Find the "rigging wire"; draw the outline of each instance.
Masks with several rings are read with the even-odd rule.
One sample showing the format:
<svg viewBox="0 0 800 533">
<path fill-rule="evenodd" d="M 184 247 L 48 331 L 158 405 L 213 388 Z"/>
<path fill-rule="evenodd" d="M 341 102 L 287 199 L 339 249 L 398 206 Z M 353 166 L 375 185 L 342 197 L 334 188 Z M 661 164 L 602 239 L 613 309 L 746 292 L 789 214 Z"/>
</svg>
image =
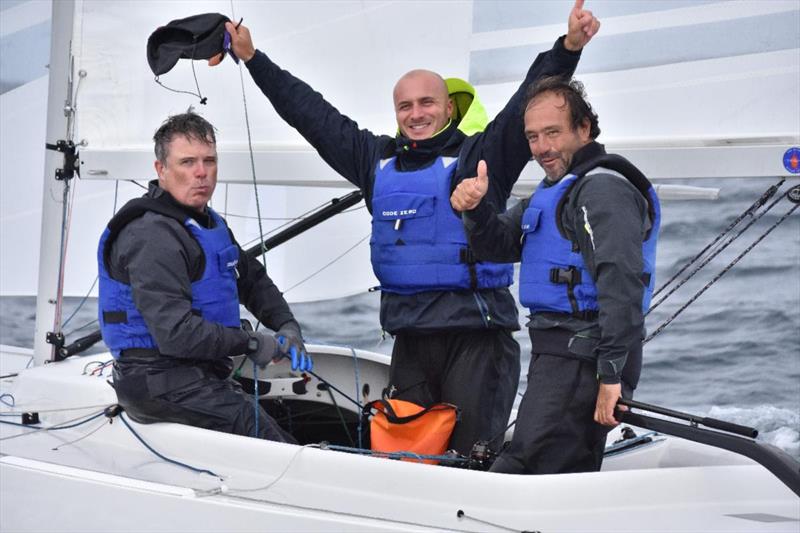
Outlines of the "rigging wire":
<svg viewBox="0 0 800 533">
<path fill-rule="evenodd" d="M 253 377 L 254 387 L 253 398 L 255 421 L 254 429 L 254 433 L 253 437 L 258 438 L 259 434 L 259 420 L 260 416 L 259 403 L 259 390 L 258 367 L 257 363 L 253 360 Z"/>
<path fill-rule="evenodd" d="M 76 187 L 70 183 L 71 179 L 68 175 L 63 178 L 64 185 L 62 195 L 62 215 L 57 285 L 53 324 L 53 333 L 61 332 L 63 305 L 63 294 L 66 256 Z M 68 88 L 68 99 L 65 103 L 65 113 L 67 121 L 66 130 L 66 141 L 74 144 L 74 134 L 77 121 L 76 117 L 77 99 L 82 80 L 86 75 L 86 71 L 80 70 L 78 74 L 78 80 L 73 92 L 73 87 L 75 72 L 74 58 L 71 48 L 71 41 L 69 53 L 70 58 Z"/>
<path fill-rule="evenodd" d="M 86 294 L 82 299 L 77 306 L 66 320 L 62 323 L 61 327 L 62 331 L 69 323 L 72 319 L 80 310 L 86 302 L 90 296 L 92 291 L 97 283 L 98 279 L 98 276 L 96 276 L 92 284 Z"/>
<path fill-rule="evenodd" d="M 738 217 L 716 238 L 691 260 L 674 276 L 658 290 L 661 291 L 672 282 L 683 272 L 694 263 L 708 250 L 714 247 L 711 253 L 693 270 L 668 291 L 663 297 L 650 305 L 645 317 L 667 299 L 738 238 L 764 215 L 772 209 L 789 191 L 785 192 L 771 203 L 757 215 L 753 215 L 757 209 L 765 204 L 768 199 L 772 197 L 780 186 L 785 180 L 781 180 L 778 184 L 771 186 L 754 204 Z M 718 245 L 722 237 L 729 232 L 748 215 L 752 217 L 747 224 L 725 242 Z"/>
<path fill-rule="evenodd" d="M 0 438 L 0 441 L 3 441 L 34 434 L 41 432 L 44 432 L 69 429 L 82 425 L 105 415 L 105 409 L 103 409 L 98 412 L 90 415 L 83 415 L 67 421 L 60 425 L 45 427 L 33 427 L 30 425 L 0 420 L 0 424 L 16 426 L 32 430 L 25 433 L 21 433 Z M 21 415 L 24 413 L 18 413 Z M 89 418 L 83 418 L 87 416 Z"/>
<path fill-rule="evenodd" d="M 537 530 L 522 530 L 502 525 L 482 519 L 469 515 L 465 512 L 463 510 L 459 509 L 456 514 L 458 519 L 465 518 L 482 524 L 489 525 L 493 527 L 507 531 L 527 533 L 541 533 Z"/>
<path fill-rule="evenodd" d="M 785 178 L 771 186 L 749 207 L 735 219 L 711 242 L 697 254 L 667 281 L 652 294 L 653 298 L 659 294 L 674 281 L 687 269 L 698 260 L 710 249 L 716 244 L 748 215 L 752 216 L 756 210 L 764 205 L 775 193 L 778 189 L 785 181 Z"/>
<path fill-rule="evenodd" d="M 65 338 L 92 325 L 98 322 L 98 319 L 94 319 L 84 324 L 83 325 L 76 328 L 65 334 Z"/>
<path fill-rule="evenodd" d="M 17 412 L 10 411 L 5 413 L 20 416 L 26 413 L 35 412 L 40 413 L 56 413 L 101 408 L 105 409 L 114 404 L 96 404 L 92 405 L 75 407 L 62 408 L 46 409 L 28 408 L 23 411 L 15 411 Z M 67 423 L 79 419 L 83 416 L 89 416 L 87 415 L 82 415 L 64 423 Z M 23 406 L 17 406 L 18 408 Z"/>
<path fill-rule="evenodd" d="M 351 434 L 341 409 L 336 400 L 332 390 L 328 387 L 327 389 L 331 401 L 333 405 L 341 423 L 348 440 L 351 446 L 355 446 L 356 444 Z M 360 435 L 360 421 L 359 423 L 359 440 L 358 447 L 361 448 Z M 358 415 L 359 420 L 362 418 Z"/>
<path fill-rule="evenodd" d="M 283 294 L 287 293 L 295 288 L 311 279 L 337 262 L 353 250 L 368 238 L 370 237 L 371 233 L 369 233 L 358 241 L 356 243 L 339 255 L 308 276 L 299 281 L 285 290 Z"/>
<path fill-rule="evenodd" d="M 294 221 L 303 220 L 309 215 L 315 213 L 328 205 L 331 201 L 326 201 L 315 206 L 293 218 L 288 218 L 286 223 L 277 226 L 263 235 L 265 236 L 269 236 L 291 225 Z M 259 238 L 254 238 L 244 244 L 243 247 L 246 248 L 258 242 Z M 261 220 L 268 220 L 270 219 L 262 217 Z"/>
<path fill-rule="evenodd" d="M 99 279 L 99 275 L 95 277 L 95 278 L 92 284 L 86 294 L 72 313 L 62 324 L 61 329 L 63 330 L 72 319 L 80 310 L 87 301 Z M 117 211 L 119 181 L 115 179 L 114 198 L 112 212 L 112 219 Z M 87 326 L 84 326 L 69 333 L 71 334 Z M 96 320 L 90 323 L 90 324 L 96 322 Z"/>
<path fill-rule="evenodd" d="M 104 427 L 107 423 L 104 419 L 96 427 L 89 432 L 82 436 L 76 439 L 59 445 L 50 449 L 53 451 L 57 451 L 61 448 L 75 444 L 89 437 Z"/>
<path fill-rule="evenodd" d="M 261 220 L 268 221 L 280 221 L 293 222 L 306 219 L 306 215 L 315 211 L 327 205 L 330 202 L 325 202 L 301 215 L 292 217 L 262 217 Z M 250 220 L 256 220 L 256 216 L 237 214 L 227 212 L 227 206 L 226 209 L 226 218 L 238 218 Z M 361 210 L 366 209 L 366 205 L 360 205 L 340 212 L 339 215 L 355 212 Z M 269 231 L 266 235 L 269 235 L 288 225 L 287 223 Z M 254 239 L 247 244 L 249 245 L 255 242 Z"/>
<path fill-rule="evenodd" d="M 757 238 L 703 287 L 692 296 L 687 302 L 665 321 L 651 334 L 642 341 L 643 345 L 647 343 L 663 331 L 668 325 L 726 273 L 770 233 L 793 213 L 800 205 L 800 204 L 795 204 L 771 226 L 762 234 Z M 773 201 L 767 208 L 765 212 L 770 209 L 782 199 L 791 193 L 792 189 L 790 189 Z M 743 228 L 742 232 L 748 228 Z"/>
<path fill-rule="evenodd" d="M 359 374 L 358 356 L 354 348 L 350 347 L 353 358 L 355 385 L 356 393 L 355 395 L 357 399 L 361 397 L 361 392 Z M 358 423 L 357 427 L 358 441 L 358 447 L 362 449 L 362 424 L 363 416 L 361 415 L 363 407 L 362 406 L 360 400 L 358 400 L 357 405 L 359 409 L 358 414 Z"/>
<path fill-rule="evenodd" d="M 240 83 L 247 136 L 249 159 L 257 213 L 260 243 L 264 241 L 264 235 L 261 217 L 260 203 L 252 142 L 252 136 L 247 105 L 243 71 L 243 61 L 238 64 L 239 70 Z M 258 375 L 256 362 L 253 363 L 254 385 L 254 407 L 255 427 L 256 437 L 258 436 L 260 411 L 258 388 Z M 262 264 L 266 267 L 266 250 L 262 248 Z M 231 11 L 235 19 L 235 12 L 232 0 L 231 1 Z"/>
</svg>

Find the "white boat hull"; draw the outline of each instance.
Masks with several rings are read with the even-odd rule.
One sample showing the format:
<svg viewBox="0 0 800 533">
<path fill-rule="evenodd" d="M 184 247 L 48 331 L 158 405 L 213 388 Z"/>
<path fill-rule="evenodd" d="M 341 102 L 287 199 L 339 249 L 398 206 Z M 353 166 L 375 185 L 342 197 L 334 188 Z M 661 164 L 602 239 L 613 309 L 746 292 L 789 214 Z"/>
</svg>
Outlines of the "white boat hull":
<svg viewBox="0 0 800 533">
<path fill-rule="evenodd" d="M 652 442 L 606 458 L 602 473 L 518 476 L 413 463 L 254 439 L 170 423 L 143 425 L 128 421 L 147 443 L 166 457 L 218 474 L 200 473 L 163 461 L 142 445 L 117 417 L 111 422 L 101 417 L 80 427 L 14 437 L 32 430 L 3 424 L 0 428 L 0 528 L 4 531 L 161 531 L 165 530 L 306 531 L 488 531 L 492 530 L 595 531 L 797 531 L 800 524 L 800 499 L 761 465 L 735 454 L 680 439 L 654 435 Z M 74 359 L 21 371 L 15 379 L 2 381 L 2 391 L 14 395 L 17 411 L 39 411 L 44 426 L 59 424 L 115 403 L 115 394 L 104 378 L 84 374 L 85 359 Z M 347 349 L 313 346 L 318 373 L 332 381 L 342 392 L 356 391 L 353 354 Z M 369 383 L 368 401 L 378 396 L 386 381 L 387 357 L 358 351 L 359 392 Z M 329 394 L 313 378 L 297 401 L 331 402 Z M 270 379 L 290 376 L 279 364 L 270 371 Z M 349 410 L 348 401 L 336 392 L 338 405 Z"/>
</svg>

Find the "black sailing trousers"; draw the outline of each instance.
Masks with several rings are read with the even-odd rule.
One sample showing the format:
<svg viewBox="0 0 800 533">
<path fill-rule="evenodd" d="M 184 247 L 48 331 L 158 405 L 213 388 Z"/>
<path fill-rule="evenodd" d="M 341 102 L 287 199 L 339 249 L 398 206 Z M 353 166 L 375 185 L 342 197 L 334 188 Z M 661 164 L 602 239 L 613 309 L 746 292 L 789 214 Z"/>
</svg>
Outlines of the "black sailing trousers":
<svg viewBox="0 0 800 533">
<path fill-rule="evenodd" d="M 518 410 L 518 415 L 511 444 L 494 463 L 490 470 L 494 472 L 520 474 L 538 474 L 569 473 L 599 471 L 601 467 L 607 434 L 611 428 L 598 424 L 593 419 L 598 390 L 596 363 L 572 357 L 546 354 L 532 354 L 528 375 L 527 388 Z M 630 388 L 623 383 L 623 395 L 630 398 Z"/>
<path fill-rule="evenodd" d="M 520 348 L 510 331 L 502 329 L 487 330 L 466 330 L 421 334 L 401 333 L 396 336 L 392 355 L 389 384 L 395 398 L 413 402 L 426 407 L 439 402 L 451 403 L 460 408 L 460 416 L 450 440 L 449 448 L 467 456 L 477 441 L 494 439 L 491 443 L 496 450 L 502 444 L 504 429 L 508 422 L 520 376 Z"/>
<path fill-rule="evenodd" d="M 285 431 L 259 405 L 258 412 L 258 435 L 255 435 L 256 417 L 252 396 L 245 394 L 239 384 L 227 376 L 230 369 L 227 365 L 192 361 L 188 360 L 183 364 L 162 368 L 137 364 L 127 364 L 119 359 L 114 365 L 114 387 L 117 393 L 119 403 L 132 419 L 140 423 L 173 422 L 224 432 L 282 442 L 297 443 L 293 437 Z"/>
</svg>

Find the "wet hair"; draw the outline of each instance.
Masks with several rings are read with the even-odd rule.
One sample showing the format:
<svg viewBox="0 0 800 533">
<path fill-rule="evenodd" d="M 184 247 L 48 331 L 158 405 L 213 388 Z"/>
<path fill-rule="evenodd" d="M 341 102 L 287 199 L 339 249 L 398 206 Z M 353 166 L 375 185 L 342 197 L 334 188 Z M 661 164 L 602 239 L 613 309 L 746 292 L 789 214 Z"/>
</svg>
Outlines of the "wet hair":
<svg viewBox="0 0 800 533">
<path fill-rule="evenodd" d="M 168 147 L 170 143 L 176 135 L 181 135 L 190 140 L 194 140 L 209 144 L 216 144 L 215 131 L 215 127 L 202 117 L 193 112 L 191 108 L 185 113 L 171 116 L 166 119 L 158 129 L 153 136 L 155 157 L 163 164 L 166 164 L 168 153 Z"/>
<path fill-rule="evenodd" d="M 555 76 L 549 76 L 541 79 L 528 88 L 523 109 L 524 114 L 534 99 L 545 93 L 553 93 L 564 97 L 570 116 L 571 127 L 574 131 L 588 121 L 590 128 L 589 137 L 594 141 L 600 134 L 598 117 L 587 99 L 583 84 L 578 80 Z"/>
</svg>

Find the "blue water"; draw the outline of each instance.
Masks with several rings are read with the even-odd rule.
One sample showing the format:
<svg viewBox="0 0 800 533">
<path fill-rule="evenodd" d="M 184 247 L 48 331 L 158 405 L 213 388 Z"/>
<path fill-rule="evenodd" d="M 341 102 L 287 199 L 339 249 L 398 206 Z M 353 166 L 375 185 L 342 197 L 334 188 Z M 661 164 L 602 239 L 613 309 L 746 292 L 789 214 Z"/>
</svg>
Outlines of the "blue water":
<svg viewBox="0 0 800 533">
<path fill-rule="evenodd" d="M 800 267 L 800 209 L 761 242 L 646 347 L 642 377 L 635 397 L 639 400 L 756 427 L 763 439 L 800 458 Z M 656 285 L 665 281 L 760 196 L 771 181 L 741 179 L 670 182 L 721 188 L 720 200 L 664 202 Z M 392 338 L 382 340 L 378 318 L 379 294 L 367 293 L 351 297 L 292 306 L 308 340 L 391 353 Z M 788 210 L 791 205 L 785 198 L 705 269 L 647 318 L 648 329 L 652 331 Z M 35 315 L 34 297 L 1 297 L 0 302 L 0 343 L 32 347 Z M 65 328 L 67 333 L 95 319 L 96 301 L 89 299 Z M 530 344 L 525 330 L 515 335 L 521 345 L 523 374 L 520 388 L 524 391 Z M 79 305 L 80 298 L 66 299 L 65 318 Z M 77 332 L 67 336 L 71 340 L 81 335 Z M 83 330 L 87 333 L 97 326 L 93 324 Z"/>
</svg>

